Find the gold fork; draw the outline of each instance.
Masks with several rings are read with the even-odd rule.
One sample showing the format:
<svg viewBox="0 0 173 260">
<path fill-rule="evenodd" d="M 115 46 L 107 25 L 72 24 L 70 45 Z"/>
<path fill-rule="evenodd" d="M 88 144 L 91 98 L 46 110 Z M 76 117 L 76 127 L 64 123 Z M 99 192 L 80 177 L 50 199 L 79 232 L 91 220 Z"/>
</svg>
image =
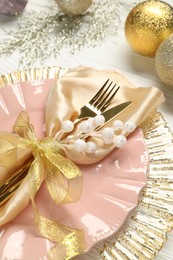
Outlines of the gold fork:
<svg viewBox="0 0 173 260">
<path fill-rule="evenodd" d="M 114 84 L 108 79 L 99 90 L 95 95 L 86 105 L 81 108 L 80 113 L 78 117 L 75 121 L 75 124 L 79 123 L 80 120 L 84 118 L 93 117 L 96 115 L 102 114 L 106 109 L 109 105 L 112 100 L 119 89 L 120 87 L 115 88 L 116 84 Z M 4 204 L 13 194 L 14 192 L 19 186 L 26 175 L 29 167 L 29 165 L 28 164 L 23 167 L 23 168 L 18 170 L 7 182 L 0 187 L 0 206 Z"/>
<path fill-rule="evenodd" d="M 84 106 L 80 109 L 80 114 L 77 119 L 77 120 L 82 118 L 89 117 L 93 117 L 96 115 L 98 115 L 104 112 L 106 108 L 107 108 L 117 92 L 118 91 L 120 87 L 117 87 L 115 90 L 115 86 L 118 84 L 114 84 L 112 87 L 113 81 L 111 83 L 109 79 L 108 79 L 99 90 L 91 100 Z"/>
<path fill-rule="evenodd" d="M 86 118 L 93 117 L 97 115 L 99 115 L 103 113 L 109 105 L 114 97 L 118 91 L 120 87 L 115 88 L 117 84 L 114 84 L 112 80 L 111 83 L 109 79 L 107 79 L 105 83 L 103 85 L 98 91 L 95 95 L 95 96 L 91 98 L 91 100 L 80 109 L 80 113 L 73 123 L 74 123 L 74 128 L 83 120 Z M 66 138 L 69 133 L 70 132 L 66 133 L 62 133 L 58 136 L 60 140 Z"/>
</svg>

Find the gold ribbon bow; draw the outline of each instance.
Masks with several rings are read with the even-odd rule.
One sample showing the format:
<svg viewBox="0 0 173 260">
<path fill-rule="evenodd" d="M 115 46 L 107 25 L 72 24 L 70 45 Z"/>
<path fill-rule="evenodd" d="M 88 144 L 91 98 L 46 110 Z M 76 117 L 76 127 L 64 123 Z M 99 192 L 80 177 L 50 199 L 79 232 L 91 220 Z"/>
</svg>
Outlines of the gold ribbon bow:
<svg viewBox="0 0 173 260">
<path fill-rule="evenodd" d="M 78 200 L 81 194 L 82 186 L 82 174 L 80 170 L 73 162 L 66 158 L 64 153 L 61 147 L 55 139 L 48 137 L 38 141 L 34 132 L 34 128 L 30 123 L 28 114 L 22 111 L 19 115 L 13 128 L 16 135 L 8 133 L 0 133 L 0 146 L 1 148 L 0 165 L 4 167 L 8 167 L 8 161 L 11 160 L 15 162 L 17 160 L 16 151 L 19 146 L 29 148 L 31 149 L 33 158 L 26 177 L 28 182 L 29 189 L 29 193 L 34 211 L 36 227 L 37 227 L 42 236 L 54 242 L 55 246 L 49 251 L 48 256 L 49 259 L 69 259 L 83 251 L 85 249 L 84 240 L 84 235 L 83 231 L 68 227 L 54 222 L 40 215 L 34 200 L 35 196 L 43 181 L 45 181 L 50 194 L 56 204 L 61 204 Z"/>
</svg>

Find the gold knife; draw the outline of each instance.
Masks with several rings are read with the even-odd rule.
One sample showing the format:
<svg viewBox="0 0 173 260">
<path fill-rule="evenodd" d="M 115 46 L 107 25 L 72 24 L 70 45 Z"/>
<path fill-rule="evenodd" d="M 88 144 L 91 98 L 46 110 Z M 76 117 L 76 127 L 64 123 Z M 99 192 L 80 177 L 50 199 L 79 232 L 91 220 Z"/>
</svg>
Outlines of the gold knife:
<svg viewBox="0 0 173 260">
<path fill-rule="evenodd" d="M 122 103 L 109 109 L 102 113 L 102 114 L 105 118 L 105 122 L 106 124 L 115 117 L 121 113 L 126 109 L 132 104 L 132 101 L 128 101 L 123 103 Z"/>
</svg>

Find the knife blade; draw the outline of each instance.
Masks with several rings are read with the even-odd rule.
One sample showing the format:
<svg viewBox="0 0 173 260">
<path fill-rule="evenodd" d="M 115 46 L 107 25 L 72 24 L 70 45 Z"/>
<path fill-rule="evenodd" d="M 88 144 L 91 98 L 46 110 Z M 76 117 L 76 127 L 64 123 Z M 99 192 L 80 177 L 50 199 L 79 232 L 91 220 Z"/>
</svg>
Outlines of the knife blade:
<svg viewBox="0 0 173 260">
<path fill-rule="evenodd" d="M 105 122 L 103 126 L 99 127 L 101 128 L 110 121 L 116 117 L 125 110 L 132 104 L 132 101 L 128 101 L 123 103 L 122 103 L 111 108 L 102 113 L 102 114 L 105 118 Z"/>
</svg>

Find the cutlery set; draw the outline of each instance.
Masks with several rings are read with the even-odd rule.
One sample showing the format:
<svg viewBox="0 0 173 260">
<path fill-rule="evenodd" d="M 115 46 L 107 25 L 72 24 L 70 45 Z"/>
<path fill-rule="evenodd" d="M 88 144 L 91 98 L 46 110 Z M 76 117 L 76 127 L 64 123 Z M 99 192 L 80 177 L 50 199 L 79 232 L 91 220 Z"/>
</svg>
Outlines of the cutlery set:
<svg viewBox="0 0 173 260">
<path fill-rule="evenodd" d="M 99 115 L 103 115 L 105 118 L 105 122 L 102 126 L 95 130 L 97 130 L 97 131 L 104 126 L 111 120 L 115 118 L 118 115 L 129 107 L 132 103 L 131 101 L 127 101 L 123 103 L 119 104 L 114 107 L 107 110 L 106 109 L 109 105 L 120 88 L 120 87 L 115 84 L 108 79 L 99 90 L 95 95 L 86 105 L 81 108 L 80 113 L 78 117 L 75 121 L 74 123 L 75 127 L 82 120 Z M 0 187 L 0 206 L 4 204 L 13 194 L 15 191 L 20 185 L 22 181 L 27 174 L 29 165 L 31 165 L 29 161 L 28 164 L 23 167 L 23 168 L 18 170 L 13 177 L 10 178 L 6 183 L 1 186 Z"/>
</svg>

